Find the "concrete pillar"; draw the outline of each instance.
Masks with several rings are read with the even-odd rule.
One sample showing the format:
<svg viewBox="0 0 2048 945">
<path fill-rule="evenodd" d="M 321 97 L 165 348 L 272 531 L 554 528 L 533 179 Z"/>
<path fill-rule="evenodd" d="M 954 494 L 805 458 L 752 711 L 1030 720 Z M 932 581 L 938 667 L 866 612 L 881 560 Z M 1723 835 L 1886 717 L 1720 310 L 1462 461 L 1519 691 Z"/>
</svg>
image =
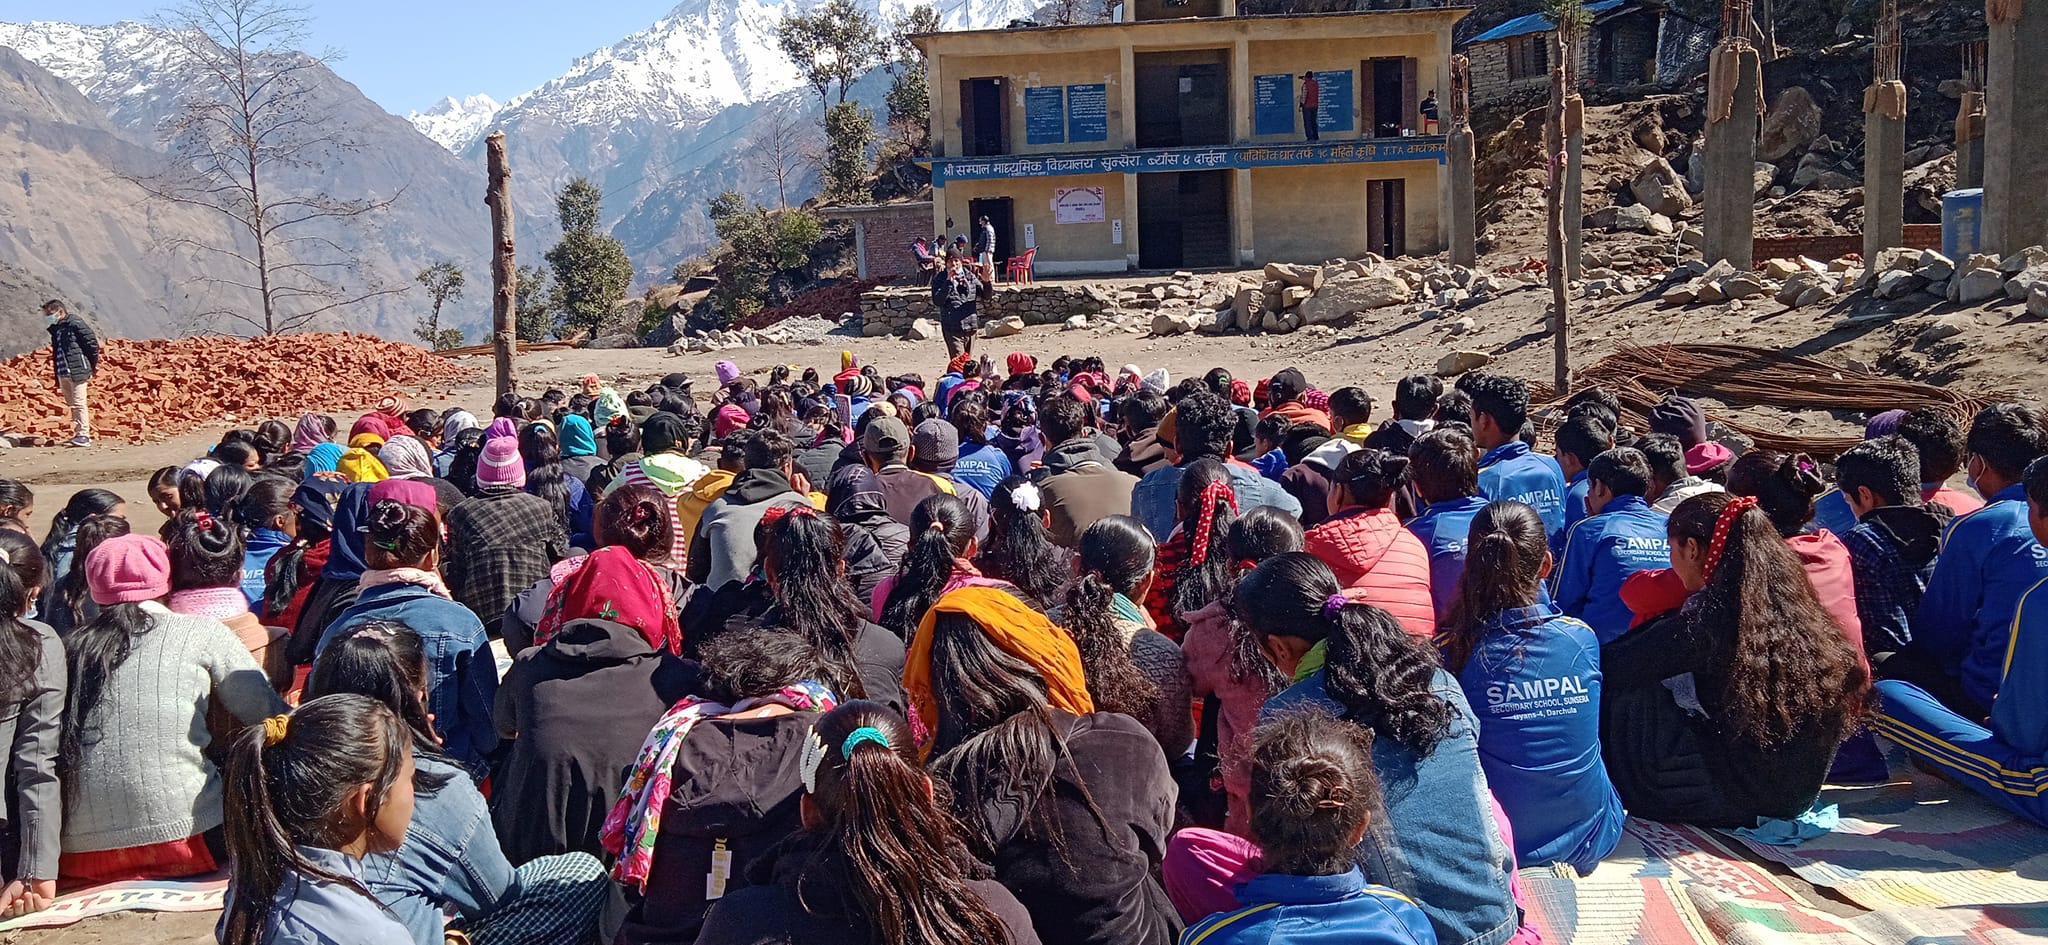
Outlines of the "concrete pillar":
<svg viewBox="0 0 2048 945">
<path fill-rule="evenodd" d="M 1135 76 L 1134 55 L 1132 47 L 1127 43 L 1119 47 L 1120 63 L 1120 79 L 1117 93 L 1119 97 L 1121 146 L 1125 149 L 1136 148 L 1136 127 Z"/>
<path fill-rule="evenodd" d="M 961 132 L 958 118 L 960 114 L 957 89 L 948 90 L 945 84 L 947 76 L 942 72 L 943 58 L 929 56 L 927 64 L 927 82 L 930 146 L 934 157 L 963 154 Z"/>
<path fill-rule="evenodd" d="M 1761 77 L 1759 53 L 1746 46 L 1733 47 L 1734 53 L 1724 53 L 1725 43 L 1712 53 L 1709 90 L 1725 85 L 1733 90 L 1727 118 L 1714 122 L 1715 103 L 1710 94 L 1704 177 L 1704 259 L 1710 264 L 1725 258 L 1740 271 L 1753 268 L 1754 184 L 1756 144 L 1759 124 L 1758 101 Z M 1733 76 L 1718 75 L 1729 68 L 1735 71 Z"/>
<path fill-rule="evenodd" d="M 1233 201 L 1233 228 L 1239 265 L 1248 267 L 1252 265 L 1256 255 L 1254 241 L 1254 207 L 1252 189 L 1252 171 L 1248 168 L 1239 168 L 1234 171 Z"/>
<path fill-rule="evenodd" d="M 2048 166 L 2048 147 L 2043 147 L 2043 129 L 2048 127 L 2048 51 L 2048 0 L 2026 0 L 1994 5 L 2006 14 L 1988 27 L 1985 100 L 1983 253 L 2010 253 L 2032 245 L 2048 244 Z"/>
<path fill-rule="evenodd" d="M 1476 211 L 1474 167 L 1475 161 L 1475 147 L 1472 133 L 1468 127 L 1456 127 L 1447 135 L 1447 183 L 1449 211 L 1445 231 L 1450 260 L 1453 265 L 1476 266 Z"/>
<path fill-rule="evenodd" d="M 1863 257 L 1867 264 L 1876 259 L 1881 250 L 1902 246 L 1904 233 L 1903 161 L 1905 146 L 1905 123 L 1903 119 L 1892 119 L 1876 108 L 1866 114 L 1863 245 Z"/>
<path fill-rule="evenodd" d="M 1959 107 L 1955 135 L 1957 179 L 1956 189 L 1982 188 L 1984 176 L 1984 111 L 1983 92 L 1964 92 Z"/>
<path fill-rule="evenodd" d="M 1232 140 L 1238 144 L 1247 144 L 1251 140 L 1253 128 L 1252 80 L 1250 74 L 1248 40 L 1238 38 L 1233 45 L 1229 80 L 1231 92 L 1231 116 Z"/>
<path fill-rule="evenodd" d="M 1124 242 L 1123 246 L 1127 259 L 1127 269 L 1132 272 L 1138 270 L 1140 257 L 1139 249 L 1138 200 L 1138 175 L 1131 173 L 1121 175 L 1123 180 L 1124 210 L 1123 214 Z"/>
</svg>

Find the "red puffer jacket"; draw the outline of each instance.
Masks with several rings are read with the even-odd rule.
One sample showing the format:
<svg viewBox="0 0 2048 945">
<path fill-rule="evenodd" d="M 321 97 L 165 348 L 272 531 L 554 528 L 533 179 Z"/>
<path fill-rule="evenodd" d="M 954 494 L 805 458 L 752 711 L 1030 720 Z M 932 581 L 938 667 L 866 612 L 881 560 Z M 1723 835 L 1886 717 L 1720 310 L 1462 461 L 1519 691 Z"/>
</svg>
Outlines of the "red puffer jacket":
<svg viewBox="0 0 2048 945">
<path fill-rule="evenodd" d="M 1389 509 L 1369 510 L 1351 508 L 1307 531 L 1305 550 L 1327 563 L 1350 596 L 1388 611 L 1411 633 L 1426 640 L 1434 637 L 1435 619 L 1427 549 Z"/>
<path fill-rule="evenodd" d="M 1787 545 L 1795 552 L 1812 584 L 1821 605 L 1839 624 L 1846 638 L 1861 659 L 1865 658 L 1860 617 L 1856 604 L 1851 559 L 1847 548 L 1835 535 L 1824 528 L 1813 533 L 1798 535 L 1787 539 Z"/>
</svg>

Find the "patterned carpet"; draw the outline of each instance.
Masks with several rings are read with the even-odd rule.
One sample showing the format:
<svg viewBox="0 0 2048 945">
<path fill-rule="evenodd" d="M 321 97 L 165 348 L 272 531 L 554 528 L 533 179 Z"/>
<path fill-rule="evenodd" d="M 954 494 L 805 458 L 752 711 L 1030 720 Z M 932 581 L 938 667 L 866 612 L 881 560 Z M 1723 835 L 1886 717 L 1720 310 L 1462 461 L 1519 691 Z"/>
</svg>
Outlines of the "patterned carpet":
<svg viewBox="0 0 2048 945">
<path fill-rule="evenodd" d="M 228 875 L 221 871 L 211 875 L 181 880 L 128 882 L 109 884 L 62 896 L 50 909 L 0 923 L 0 932 L 64 927 L 88 918 L 122 912 L 201 912 L 222 910 Z"/>
</svg>

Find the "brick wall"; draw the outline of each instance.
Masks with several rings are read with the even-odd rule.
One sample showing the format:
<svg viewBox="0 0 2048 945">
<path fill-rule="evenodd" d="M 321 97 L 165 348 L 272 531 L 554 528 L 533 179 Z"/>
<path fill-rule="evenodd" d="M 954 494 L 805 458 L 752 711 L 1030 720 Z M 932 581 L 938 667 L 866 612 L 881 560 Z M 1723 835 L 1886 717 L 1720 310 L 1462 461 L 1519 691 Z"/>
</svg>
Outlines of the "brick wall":
<svg viewBox="0 0 2048 945">
<path fill-rule="evenodd" d="M 1859 233 L 1833 235 L 1769 237 L 1754 239 L 1753 244 L 1754 257 L 1759 263 L 1769 259 L 1803 257 L 1826 261 L 1854 254 L 1861 255 L 1864 237 Z M 1939 250 L 1943 244 L 1940 224 L 1910 224 L 1905 226 L 1904 245 L 1909 248 Z"/>
<path fill-rule="evenodd" d="M 1654 59 L 1656 52 L 1658 17 L 1654 12 L 1644 11 L 1619 18 L 1606 35 L 1612 45 L 1615 74 L 1608 80 L 1618 84 L 1627 84 L 1646 80 L 1645 64 Z"/>
<path fill-rule="evenodd" d="M 914 240 L 932 237 L 932 208 L 927 201 L 875 208 L 847 214 L 862 229 L 867 279 L 885 284 L 923 282 L 916 260 L 909 247 Z"/>
</svg>

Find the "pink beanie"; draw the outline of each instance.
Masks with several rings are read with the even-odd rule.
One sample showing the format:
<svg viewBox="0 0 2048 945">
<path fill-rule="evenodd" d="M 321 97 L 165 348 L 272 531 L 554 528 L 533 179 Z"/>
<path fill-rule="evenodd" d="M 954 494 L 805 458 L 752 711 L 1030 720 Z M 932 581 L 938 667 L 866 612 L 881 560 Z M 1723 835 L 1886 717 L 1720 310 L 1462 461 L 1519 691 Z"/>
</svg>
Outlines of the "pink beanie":
<svg viewBox="0 0 2048 945">
<path fill-rule="evenodd" d="M 735 404 L 729 403 L 720 407 L 715 413 L 713 419 L 713 437 L 721 439 L 731 433 L 744 428 L 750 420 L 750 416 L 745 409 Z"/>
<path fill-rule="evenodd" d="M 380 501 L 390 500 L 438 514 L 439 510 L 437 494 L 431 485 L 423 481 L 408 479 L 386 479 L 371 485 L 367 499 L 368 505 L 373 507 Z"/>
<path fill-rule="evenodd" d="M 131 534 L 109 539 L 97 547 L 87 556 L 86 573 L 88 586 L 93 602 L 101 606 L 159 600 L 170 595 L 170 567 L 167 547 L 159 538 L 149 535 Z"/>
<path fill-rule="evenodd" d="M 477 472 L 477 482 L 480 487 L 501 487 L 524 488 L 527 482 L 526 469 L 515 438 L 511 437 L 501 437 L 487 442 L 478 459 Z"/>
</svg>

